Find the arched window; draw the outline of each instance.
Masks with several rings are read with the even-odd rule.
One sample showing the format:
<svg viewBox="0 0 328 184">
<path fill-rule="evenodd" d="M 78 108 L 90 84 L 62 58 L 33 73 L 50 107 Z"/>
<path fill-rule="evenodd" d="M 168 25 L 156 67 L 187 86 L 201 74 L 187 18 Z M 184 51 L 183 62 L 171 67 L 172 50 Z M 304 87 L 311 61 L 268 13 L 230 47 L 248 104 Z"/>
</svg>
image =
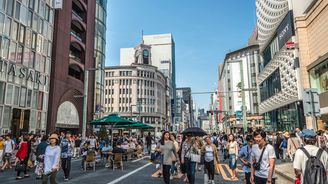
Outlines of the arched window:
<svg viewBox="0 0 328 184">
<path fill-rule="evenodd" d="M 143 63 L 145 64 L 149 64 L 149 52 L 146 48 L 144 51 L 143 49 Z"/>
</svg>

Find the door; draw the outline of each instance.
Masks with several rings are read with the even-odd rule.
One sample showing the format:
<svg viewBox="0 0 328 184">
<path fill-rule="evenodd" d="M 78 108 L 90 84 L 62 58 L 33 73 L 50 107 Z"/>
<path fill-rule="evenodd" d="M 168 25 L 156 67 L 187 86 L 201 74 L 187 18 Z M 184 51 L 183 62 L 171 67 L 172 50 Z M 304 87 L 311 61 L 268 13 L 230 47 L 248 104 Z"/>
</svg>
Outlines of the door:
<svg viewBox="0 0 328 184">
<path fill-rule="evenodd" d="M 23 134 L 28 134 L 29 127 L 30 111 L 31 110 L 26 110 L 14 108 L 13 111 L 12 116 L 12 120 L 11 131 L 14 137 L 17 137 Z"/>
</svg>

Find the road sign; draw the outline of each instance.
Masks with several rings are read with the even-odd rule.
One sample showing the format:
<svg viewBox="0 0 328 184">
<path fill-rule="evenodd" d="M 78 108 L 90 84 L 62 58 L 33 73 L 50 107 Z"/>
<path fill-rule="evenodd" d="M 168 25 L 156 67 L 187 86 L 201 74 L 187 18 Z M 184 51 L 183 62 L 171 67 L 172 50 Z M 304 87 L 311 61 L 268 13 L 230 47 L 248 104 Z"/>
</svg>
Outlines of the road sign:
<svg viewBox="0 0 328 184">
<path fill-rule="evenodd" d="M 321 116 L 320 111 L 320 104 L 319 99 L 318 90 L 314 88 L 307 88 L 309 89 L 304 89 L 303 94 L 303 102 L 304 116 L 310 116 L 319 117 Z"/>
</svg>

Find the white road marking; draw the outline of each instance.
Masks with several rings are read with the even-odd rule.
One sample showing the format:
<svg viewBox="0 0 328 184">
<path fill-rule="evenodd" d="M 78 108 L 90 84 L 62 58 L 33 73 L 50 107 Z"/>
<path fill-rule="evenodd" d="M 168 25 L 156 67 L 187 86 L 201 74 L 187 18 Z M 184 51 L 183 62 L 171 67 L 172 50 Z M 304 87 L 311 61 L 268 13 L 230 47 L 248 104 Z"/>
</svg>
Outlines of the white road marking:
<svg viewBox="0 0 328 184">
<path fill-rule="evenodd" d="M 126 178 L 135 173 L 141 170 L 150 165 L 152 165 L 152 163 L 147 163 L 147 164 L 131 172 L 126 174 L 115 180 L 107 184 L 115 184 Z"/>
<path fill-rule="evenodd" d="M 150 158 L 150 156 L 145 156 L 143 157 L 132 161 L 132 163 L 142 160 L 145 158 Z"/>
</svg>

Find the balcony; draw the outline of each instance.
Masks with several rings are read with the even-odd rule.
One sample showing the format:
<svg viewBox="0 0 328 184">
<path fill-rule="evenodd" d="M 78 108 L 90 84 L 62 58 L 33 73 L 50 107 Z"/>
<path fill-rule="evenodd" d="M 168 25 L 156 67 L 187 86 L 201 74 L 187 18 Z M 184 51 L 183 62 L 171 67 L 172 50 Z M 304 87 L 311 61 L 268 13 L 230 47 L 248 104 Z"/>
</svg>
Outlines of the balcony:
<svg viewBox="0 0 328 184">
<path fill-rule="evenodd" d="M 71 33 L 70 34 L 76 38 L 74 39 L 76 39 L 81 42 L 83 43 L 83 38 L 82 40 L 81 34 L 78 33 L 72 30 L 71 29 Z"/>
</svg>

